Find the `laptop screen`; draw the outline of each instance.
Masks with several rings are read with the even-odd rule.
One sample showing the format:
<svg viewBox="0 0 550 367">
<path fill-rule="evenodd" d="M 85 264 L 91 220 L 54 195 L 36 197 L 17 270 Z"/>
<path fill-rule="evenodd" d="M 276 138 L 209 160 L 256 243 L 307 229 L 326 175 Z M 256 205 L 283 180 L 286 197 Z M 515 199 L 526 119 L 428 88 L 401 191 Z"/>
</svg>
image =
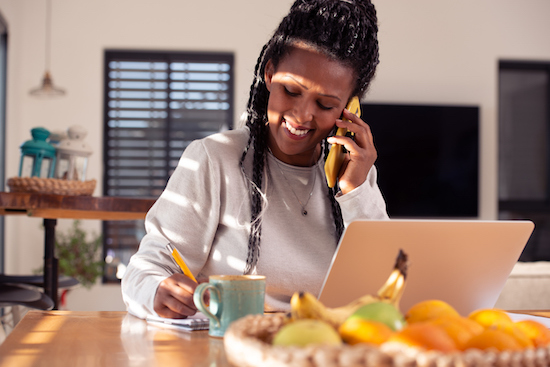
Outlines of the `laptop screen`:
<svg viewBox="0 0 550 367">
<path fill-rule="evenodd" d="M 376 294 L 385 282 L 393 269 L 399 250 L 403 250 L 408 256 L 408 272 L 400 307 L 403 312 L 419 301 L 430 299 L 440 299 L 446 301 L 464 315 L 476 309 L 493 307 L 513 267 L 517 261 L 534 228 L 534 224 L 529 221 L 434 220 L 387 220 L 383 221 L 357 221 L 350 224 L 345 230 L 324 283 L 319 299 L 329 307 L 342 306 L 366 294 Z"/>
</svg>

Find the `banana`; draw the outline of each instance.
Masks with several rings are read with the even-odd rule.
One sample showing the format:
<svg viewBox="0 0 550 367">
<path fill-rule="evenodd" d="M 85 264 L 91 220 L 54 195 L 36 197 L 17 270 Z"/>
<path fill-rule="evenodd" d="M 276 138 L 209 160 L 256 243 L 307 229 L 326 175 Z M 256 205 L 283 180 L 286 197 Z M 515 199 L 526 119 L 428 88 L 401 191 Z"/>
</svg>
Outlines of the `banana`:
<svg viewBox="0 0 550 367">
<path fill-rule="evenodd" d="M 327 322 L 337 328 L 352 314 L 363 305 L 381 301 L 390 303 L 399 308 L 399 302 L 403 293 L 406 279 L 408 262 L 406 253 L 400 250 L 393 270 L 385 283 L 379 290 L 376 295 L 367 294 L 355 300 L 344 306 L 333 308 L 327 307 L 323 304 L 313 295 L 307 292 L 296 292 L 292 297 L 290 303 L 291 310 L 290 315 L 291 320 L 308 319 L 319 319 Z"/>
<path fill-rule="evenodd" d="M 408 265 L 408 256 L 402 249 L 399 252 L 393 269 L 385 284 L 378 291 L 377 295 L 380 300 L 390 302 L 399 309 L 399 303 L 405 288 L 405 283 L 407 275 Z"/>
</svg>

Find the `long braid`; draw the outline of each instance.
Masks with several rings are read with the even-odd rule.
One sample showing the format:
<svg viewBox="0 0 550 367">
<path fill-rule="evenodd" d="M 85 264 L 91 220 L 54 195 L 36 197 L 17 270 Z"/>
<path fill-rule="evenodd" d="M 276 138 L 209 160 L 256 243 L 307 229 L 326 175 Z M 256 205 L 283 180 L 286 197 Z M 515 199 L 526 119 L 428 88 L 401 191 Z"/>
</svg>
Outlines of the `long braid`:
<svg viewBox="0 0 550 367">
<path fill-rule="evenodd" d="M 269 95 L 262 76 L 260 73 L 260 68 L 267 45 L 265 45 L 261 52 L 256 64 L 254 74 L 254 80 L 251 87 L 247 109 L 247 122 L 246 124 L 250 131 L 249 139 L 240 161 L 241 168 L 251 145 L 253 146 L 254 152 L 252 165 L 251 194 L 251 226 L 248 245 L 248 252 L 244 274 L 249 274 L 253 269 L 259 259 L 262 221 L 261 223 L 261 214 L 264 207 L 264 198 L 262 193 L 263 175 L 265 164 L 265 159 L 267 148 L 267 128 L 265 122 L 267 119 L 267 101 Z"/>
<path fill-rule="evenodd" d="M 254 107 L 256 98 L 255 98 L 261 88 L 259 88 L 259 84 L 261 84 L 263 79 L 261 77 L 258 73 L 260 65 L 266 50 L 268 44 L 265 44 L 257 60 L 257 62 L 254 71 L 254 78 L 249 94 L 249 98 L 247 106 L 246 124 L 251 131 L 256 123 L 260 122 L 264 118 L 263 116 L 259 116 L 258 109 Z M 245 149 L 240 160 L 241 169 L 251 144 L 257 134 L 251 132 Z M 267 103 L 265 107 L 267 108 Z M 267 116 L 264 117 L 267 119 Z M 265 81 L 264 84 L 265 87 Z"/>
<path fill-rule="evenodd" d="M 344 230 L 344 225 L 340 206 L 339 205 L 335 198 L 335 196 L 338 190 L 337 185 L 332 188 L 328 188 L 328 197 L 330 201 L 332 213 L 335 223 L 335 231 L 336 241 L 338 242 Z M 328 143 L 326 139 L 323 142 L 324 161 L 326 161 L 330 148 Z"/>
<path fill-rule="evenodd" d="M 254 71 L 254 77 L 250 90 L 247 106 L 246 125 L 250 131 L 249 139 L 240 161 L 241 168 L 245 171 L 243 165 L 251 145 L 254 150 L 252 166 L 251 189 L 251 224 L 245 273 L 252 272 L 259 259 L 261 236 L 262 212 L 265 207 L 265 199 L 262 189 L 267 147 L 267 107 L 269 95 L 264 76 L 267 62 L 271 61 L 275 69 L 296 43 L 303 42 L 329 57 L 350 67 L 355 73 L 355 84 L 352 95 L 363 96 L 367 90 L 373 77 L 378 63 L 379 50 L 377 36 L 378 29 L 376 11 L 370 0 L 296 0 L 288 14 L 282 21 L 270 40 L 265 44 L 258 58 Z M 344 230 L 344 226 L 340 207 L 335 199 L 336 189 L 330 189 L 328 193 L 335 225 L 336 244 Z M 325 139 L 323 146 L 325 160 L 328 152 L 328 144 Z"/>
</svg>

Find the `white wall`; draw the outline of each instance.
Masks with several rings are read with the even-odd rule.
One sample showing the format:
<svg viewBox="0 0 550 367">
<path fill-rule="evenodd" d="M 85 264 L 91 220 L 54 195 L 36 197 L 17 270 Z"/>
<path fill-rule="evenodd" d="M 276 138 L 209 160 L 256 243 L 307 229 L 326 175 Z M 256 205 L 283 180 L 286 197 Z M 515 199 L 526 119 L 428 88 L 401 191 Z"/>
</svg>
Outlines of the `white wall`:
<svg viewBox="0 0 550 367">
<path fill-rule="evenodd" d="M 64 129 L 73 124 L 82 124 L 89 130 L 88 141 L 94 149 L 89 168 L 89 177 L 102 180 L 103 50 L 110 49 L 209 50 L 234 52 L 236 59 L 236 120 L 244 109 L 253 70 L 259 51 L 291 4 L 292 0 L 212 0 L 208 2 L 179 0 L 53 0 L 51 66 L 55 84 L 67 90 L 67 96 L 53 100 L 42 100 L 29 96 L 28 91 L 39 84 L 44 71 L 45 0 L 0 0 L 0 10 L 8 23 L 9 36 L 6 177 L 16 176 L 19 157 L 19 145 L 29 138 L 31 127 L 42 126 L 52 129 Z M 550 13 L 550 2 L 543 0 L 463 0 L 459 2 L 435 0 L 374 0 L 379 14 L 381 63 L 368 97 L 369 101 L 383 102 L 472 104 L 481 106 L 481 219 L 494 219 L 497 214 L 497 63 L 499 59 L 550 60 L 550 22 L 546 19 Z M 6 272 L 14 274 L 28 273 L 42 264 L 43 235 L 40 218 L 6 217 Z M 69 297 L 69 308 L 76 310 L 123 310 L 117 287 L 98 285 L 90 291 L 79 289 Z M 85 227 L 99 232 L 99 221 L 84 221 Z M 62 229 L 71 225 L 69 220 L 60 220 L 57 225 Z M 94 195 L 102 195 L 99 186 Z"/>
</svg>

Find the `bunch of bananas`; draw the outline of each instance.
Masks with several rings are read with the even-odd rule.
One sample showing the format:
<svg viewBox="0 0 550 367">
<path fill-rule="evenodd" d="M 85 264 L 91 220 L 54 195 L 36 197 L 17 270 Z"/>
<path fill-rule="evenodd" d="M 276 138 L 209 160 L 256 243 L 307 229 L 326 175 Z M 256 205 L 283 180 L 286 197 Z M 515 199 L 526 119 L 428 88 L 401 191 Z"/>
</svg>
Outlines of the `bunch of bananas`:
<svg viewBox="0 0 550 367">
<path fill-rule="evenodd" d="M 327 307 L 322 303 L 312 294 L 305 292 L 296 292 L 291 299 L 290 305 L 291 309 L 289 317 L 291 321 L 302 319 L 317 319 L 325 321 L 337 328 L 351 315 L 362 306 L 370 303 L 383 301 L 392 304 L 399 309 L 399 302 L 403 293 L 405 285 L 408 263 L 407 256 L 401 249 L 396 260 L 394 268 L 386 282 L 379 290 L 376 295 L 366 295 L 359 298 L 342 307 L 332 308 Z"/>
</svg>

